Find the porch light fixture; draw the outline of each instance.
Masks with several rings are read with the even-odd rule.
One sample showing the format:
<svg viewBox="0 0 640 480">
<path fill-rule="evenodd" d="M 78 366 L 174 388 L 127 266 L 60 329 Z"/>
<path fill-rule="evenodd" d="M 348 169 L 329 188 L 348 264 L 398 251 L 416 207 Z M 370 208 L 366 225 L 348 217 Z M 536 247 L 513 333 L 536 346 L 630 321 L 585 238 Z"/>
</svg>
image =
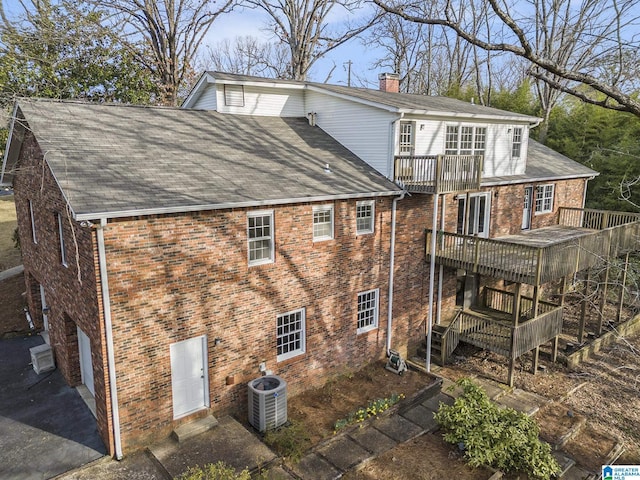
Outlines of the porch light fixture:
<svg viewBox="0 0 640 480">
<path fill-rule="evenodd" d="M 329 163 L 326 163 L 324 167 L 324 172 L 329 174 L 332 173 L 332 169 L 331 171 Z"/>
<path fill-rule="evenodd" d="M 214 346 L 218 346 L 222 343 L 222 339 L 220 338 L 215 338 L 214 341 Z"/>
</svg>

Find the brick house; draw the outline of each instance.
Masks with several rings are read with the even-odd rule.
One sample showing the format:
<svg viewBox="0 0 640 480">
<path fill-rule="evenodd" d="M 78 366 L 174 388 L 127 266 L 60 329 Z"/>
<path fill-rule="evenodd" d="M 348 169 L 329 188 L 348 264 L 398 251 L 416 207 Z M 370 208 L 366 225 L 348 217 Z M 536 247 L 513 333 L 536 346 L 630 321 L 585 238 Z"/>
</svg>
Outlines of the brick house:
<svg viewBox="0 0 640 480">
<path fill-rule="evenodd" d="M 246 411 L 246 382 L 259 375 L 259 364 L 285 378 L 291 395 L 323 382 L 347 368 L 355 368 L 385 356 L 390 347 L 408 355 L 433 334 L 432 325 L 445 324 L 481 297 L 481 287 L 502 286 L 506 279 L 520 299 L 520 284 L 532 285 L 537 296 L 540 283 L 494 269 L 488 275 L 482 264 L 445 255 L 445 240 L 463 251 L 500 238 L 557 225 L 561 208 L 582 208 L 586 184 L 593 171 L 529 139 L 529 131 L 540 119 L 448 99 L 392 93 L 398 79 L 383 74 L 380 91 L 206 72 L 180 109 L 136 107 L 36 100 L 18 100 L 3 166 L 3 182 L 13 182 L 30 311 L 53 350 L 57 365 L 70 385 L 85 385 L 94 397 L 98 430 L 111 454 L 118 457 L 202 415 Z M 433 229 L 443 234 L 435 251 Z M 557 331 L 535 341 L 548 341 Z"/>
</svg>

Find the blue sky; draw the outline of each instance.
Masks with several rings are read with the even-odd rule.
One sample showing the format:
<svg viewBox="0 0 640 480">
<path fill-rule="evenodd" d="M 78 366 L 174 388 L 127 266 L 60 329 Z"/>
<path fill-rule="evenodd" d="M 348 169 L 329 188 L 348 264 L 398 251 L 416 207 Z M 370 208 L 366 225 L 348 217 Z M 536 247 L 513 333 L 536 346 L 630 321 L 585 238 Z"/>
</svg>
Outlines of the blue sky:
<svg viewBox="0 0 640 480">
<path fill-rule="evenodd" d="M 377 52 L 373 48 L 365 46 L 359 39 L 354 39 L 330 52 L 326 57 L 319 60 L 313 66 L 309 76 L 309 80 L 323 82 L 334 67 L 329 83 L 347 84 L 347 61 L 352 60 L 352 85 L 362 86 L 362 81 L 356 81 L 354 74 L 357 74 L 360 79 L 368 82 L 370 87 L 377 88 L 378 80 L 378 74 L 383 72 L 380 68 L 372 69 L 372 64 L 377 58 Z M 212 46 L 216 43 L 225 39 L 232 41 L 235 37 L 249 35 L 265 41 L 275 41 L 266 29 L 268 20 L 265 14 L 258 10 L 246 9 L 239 9 L 216 19 L 203 44 Z M 346 19 L 344 13 L 335 13 L 330 20 L 340 22 Z"/>
</svg>

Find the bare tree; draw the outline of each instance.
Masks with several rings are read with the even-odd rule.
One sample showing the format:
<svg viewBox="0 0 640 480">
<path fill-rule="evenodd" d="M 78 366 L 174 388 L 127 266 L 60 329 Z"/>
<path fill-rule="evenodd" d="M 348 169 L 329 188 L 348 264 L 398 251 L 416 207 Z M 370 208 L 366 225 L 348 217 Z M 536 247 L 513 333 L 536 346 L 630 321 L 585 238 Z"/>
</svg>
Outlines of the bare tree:
<svg viewBox="0 0 640 480">
<path fill-rule="evenodd" d="M 203 39 L 218 16 L 232 8 L 234 0 L 223 0 L 219 5 L 210 0 L 93 0 L 112 13 L 112 21 L 114 25 L 126 25 L 131 36 L 141 47 L 138 51 L 138 60 L 151 73 L 158 83 L 162 97 L 162 103 L 173 105 L 177 104 L 180 90 L 193 74 L 193 63 Z"/>
<path fill-rule="evenodd" d="M 387 0 L 372 0 L 381 8 L 402 18 L 419 24 L 444 26 L 471 45 L 492 52 L 506 52 L 525 59 L 530 65 L 529 74 L 553 90 L 570 94 L 588 103 L 640 116 L 640 102 L 632 94 L 626 72 L 629 56 L 637 60 L 640 44 L 636 31 L 640 20 L 635 0 L 540 0 L 521 1 L 514 3 L 507 0 L 484 0 L 491 23 L 493 38 L 477 28 L 478 7 L 462 11 L 459 7 L 465 0 L 439 0 L 438 8 L 434 10 L 431 4 L 426 10 L 424 2 L 391 2 Z M 610 72 L 605 76 L 601 75 L 603 70 Z"/>
<path fill-rule="evenodd" d="M 275 43 L 263 42 L 252 36 L 237 37 L 232 41 L 228 39 L 223 40 L 211 46 L 207 46 L 206 52 L 202 56 L 200 63 L 204 69 L 247 75 L 261 76 L 273 78 L 286 78 L 288 73 L 289 61 L 287 50 L 284 45 Z"/>
<path fill-rule="evenodd" d="M 366 9 L 359 10 L 360 4 L 358 0 L 246 0 L 247 4 L 262 9 L 269 16 L 270 26 L 278 40 L 287 46 L 290 52 L 289 69 L 287 77 L 296 80 L 304 80 L 315 61 L 322 57 L 332 50 L 365 31 L 380 18 L 380 14 L 377 10 L 368 14 Z M 353 17 L 358 11 L 365 16 L 355 24 L 348 21 L 331 28 L 329 16 L 336 17 Z"/>
</svg>

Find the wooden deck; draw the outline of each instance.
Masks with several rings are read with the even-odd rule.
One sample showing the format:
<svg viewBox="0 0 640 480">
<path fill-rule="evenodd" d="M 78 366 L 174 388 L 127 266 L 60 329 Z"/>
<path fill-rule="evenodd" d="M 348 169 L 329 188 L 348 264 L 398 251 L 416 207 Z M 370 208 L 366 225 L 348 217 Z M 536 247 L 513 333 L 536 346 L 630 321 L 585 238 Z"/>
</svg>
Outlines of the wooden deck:
<svg viewBox="0 0 640 480">
<path fill-rule="evenodd" d="M 403 186 L 409 193 L 426 193 L 437 194 L 480 189 L 483 166 L 483 155 L 426 155 L 424 156 L 396 156 L 394 160 L 394 181 Z"/>
<path fill-rule="evenodd" d="M 436 232 L 436 262 L 442 265 L 520 283 L 539 285 L 592 267 L 606 259 L 615 257 L 640 249 L 640 214 L 576 209 L 560 209 L 559 220 L 560 224 L 524 232 L 520 234 L 488 239 L 440 231 Z M 426 251 L 429 258 L 432 230 L 426 230 Z"/>
</svg>

